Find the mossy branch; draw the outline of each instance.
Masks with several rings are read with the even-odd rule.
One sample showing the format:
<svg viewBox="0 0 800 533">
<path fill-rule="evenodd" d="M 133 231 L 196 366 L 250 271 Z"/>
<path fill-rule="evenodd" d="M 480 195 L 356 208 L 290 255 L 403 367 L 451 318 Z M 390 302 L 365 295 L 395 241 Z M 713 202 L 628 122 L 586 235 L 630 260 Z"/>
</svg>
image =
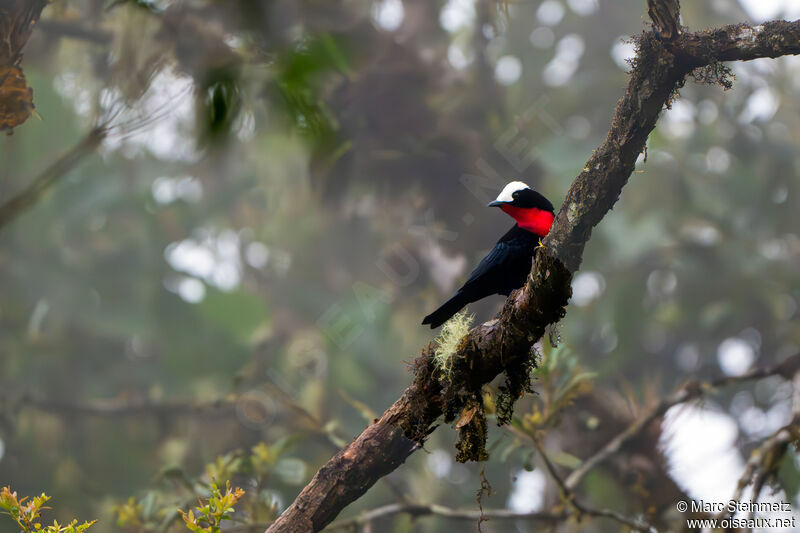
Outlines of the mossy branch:
<svg viewBox="0 0 800 533">
<path fill-rule="evenodd" d="M 459 343 L 448 380 L 442 380 L 434 362 L 436 344 L 428 345 L 414 364 L 415 379 L 395 403 L 348 446 L 322 467 L 293 503 L 267 531 L 271 533 L 319 531 L 332 521 L 343 508 L 366 492 L 377 480 L 397 468 L 412 453 L 419 448 L 440 418 L 451 421 L 469 411 L 482 387 L 501 373 L 515 375 L 519 365 L 531 357 L 531 346 L 542 337 L 547 326 L 562 319 L 571 291 L 571 276 L 580 266 L 584 248 L 594 228 L 616 203 L 662 110 L 675 95 L 689 74 L 699 68 L 729 60 L 743 60 L 800 53 L 800 22 L 777 21 L 756 26 L 741 24 L 695 33 L 683 33 L 669 41 L 651 29 L 638 39 L 638 56 L 624 95 L 617 104 L 609 133 L 573 182 L 542 248 L 537 250 L 530 276 L 525 286 L 510 295 L 498 319 L 473 328 Z M 478 433 L 480 422 L 478 417 L 471 435 Z"/>
</svg>

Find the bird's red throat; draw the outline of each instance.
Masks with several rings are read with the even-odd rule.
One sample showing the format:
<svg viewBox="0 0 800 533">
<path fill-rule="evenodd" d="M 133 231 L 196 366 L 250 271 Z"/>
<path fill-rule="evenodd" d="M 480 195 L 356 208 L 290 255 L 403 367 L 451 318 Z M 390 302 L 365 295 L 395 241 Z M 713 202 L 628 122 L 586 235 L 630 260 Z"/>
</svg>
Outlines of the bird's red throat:
<svg viewBox="0 0 800 533">
<path fill-rule="evenodd" d="M 548 211 L 534 208 L 522 208 L 509 205 L 501 205 L 502 210 L 517 221 L 518 225 L 522 228 L 543 237 L 548 233 L 552 225 L 554 218 L 554 214 Z"/>
</svg>

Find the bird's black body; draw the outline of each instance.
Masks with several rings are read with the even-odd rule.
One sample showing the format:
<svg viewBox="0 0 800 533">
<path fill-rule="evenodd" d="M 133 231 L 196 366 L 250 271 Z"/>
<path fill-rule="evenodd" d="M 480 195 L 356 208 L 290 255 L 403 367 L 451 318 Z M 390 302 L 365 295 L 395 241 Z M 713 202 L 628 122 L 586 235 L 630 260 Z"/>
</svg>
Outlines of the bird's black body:
<svg viewBox="0 0 800 533">
<path fill-rule="evenodd" d="M 446 302 L 423 320 L 422 324 L 429 324 L 432 329 L 438 327 L 466 305 L 494 294 L 501 294 L 507 296 L 514 290 L 522 286 L 531 269 L 532 256 L 541 238 L 546 234 L 552 220 L 553 206 L 545 197 L 529 189 L 514 192 L 513 200 L 501 202 L 497 201 L 490 204 L 506 207 L 505 211 L 524 224 L 526 213 L 535 216 L 540 213 L 547 220 L 546 225 L 547 230 L 532 231 L 515 224 L 497 243 L 470 274 L 464 285 Z"/>
<path fill-rule="evenodd" d="M 508 295 L 523 284 L 531 268 L 533 251 L 538 246 L 539 236 L 514 225 L 497 243 L 470 274 L 465 284 L 446 302 L 423 320 L 422 324 L 430 324 L 431 329 L 438 327 L 466 305 L 494 294 Z"/>
</svg>

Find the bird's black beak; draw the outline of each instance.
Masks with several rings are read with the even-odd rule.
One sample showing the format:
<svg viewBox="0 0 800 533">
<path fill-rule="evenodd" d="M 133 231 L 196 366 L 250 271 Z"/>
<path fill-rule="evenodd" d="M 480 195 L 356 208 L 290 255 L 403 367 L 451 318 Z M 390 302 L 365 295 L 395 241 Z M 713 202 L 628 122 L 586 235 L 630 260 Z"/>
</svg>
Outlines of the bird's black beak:
<svg viewBox="0 0 800 533">
<path fill-rule="evenodd" d="M 488 207 L 499 207 L 508 203 L 510 202 L 508 202 L 495 200 L 488 204 Z"/>
</svg>

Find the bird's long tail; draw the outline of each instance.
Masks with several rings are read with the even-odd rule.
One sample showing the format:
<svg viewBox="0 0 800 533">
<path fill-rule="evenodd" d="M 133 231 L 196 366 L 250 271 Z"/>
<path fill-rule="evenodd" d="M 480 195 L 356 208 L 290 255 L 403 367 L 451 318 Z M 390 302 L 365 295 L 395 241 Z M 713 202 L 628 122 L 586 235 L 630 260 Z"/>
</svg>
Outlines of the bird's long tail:
<svg viewBox="0 0 800 533">
<path fill-rule="evenodd" d="M 460 291 L 442 305 L 436 310 L 424 318 L 422 325 L 429 324 L 432 330 L 440 326 L 449 319 L 463 307 L 467 304 L 470 303 L 467 297 Z"/>
</svg>

